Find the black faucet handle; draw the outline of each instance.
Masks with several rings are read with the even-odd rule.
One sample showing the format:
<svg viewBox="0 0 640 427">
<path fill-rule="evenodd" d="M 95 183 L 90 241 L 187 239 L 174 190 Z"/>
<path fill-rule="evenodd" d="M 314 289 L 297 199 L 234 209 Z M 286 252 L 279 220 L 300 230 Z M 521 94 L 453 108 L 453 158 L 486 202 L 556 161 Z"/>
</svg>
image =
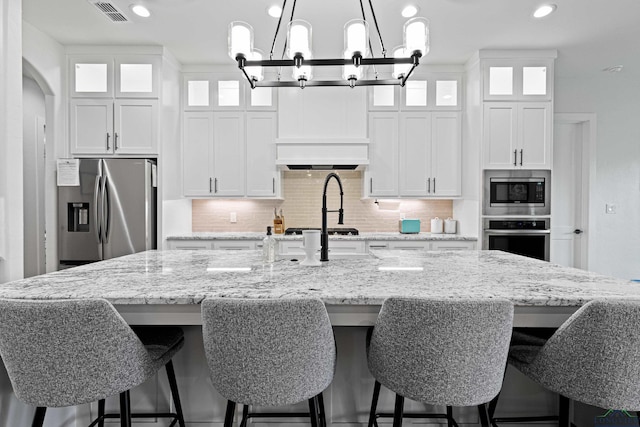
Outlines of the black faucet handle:
<svg viewBox="0 0 640 427">
<path fill-rule="evenodd" d="M 343 219 L 344 221 L 344 215 L 343 210 L 342 208 L 338 210 L 338 224 L 340 225 L 344 225 Z"/>
</svg>

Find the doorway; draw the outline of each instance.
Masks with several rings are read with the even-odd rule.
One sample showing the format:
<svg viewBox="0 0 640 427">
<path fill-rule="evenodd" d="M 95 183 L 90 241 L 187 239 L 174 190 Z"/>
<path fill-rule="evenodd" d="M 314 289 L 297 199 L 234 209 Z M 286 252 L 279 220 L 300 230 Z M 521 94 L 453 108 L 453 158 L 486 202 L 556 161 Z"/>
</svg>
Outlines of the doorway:
<svg viewBox="0 0 640 427">
<path fill-rule="evenodd" d="M 23 77 L 23 192 L 24 246 L 24 278 L 46 273 L 46 241 L 45 218 L 45 168 L 46 152 L 45 123 L 46 111 L 45 94 L 37 82 L 31 76 L 26 68 Z"/>
<path fill-rule="evenodd" d="M 590 211 L 590 191 L 595 181 L 595 163 L 596 119 L 595 114 L 583 113 L 574 114 L 556 114 L 554 123 L 553 156 L 551 199 L 552 211 L 550 261 L 561 265 L 588 270 L 590 263 L 591 247 L 594 243 L 590 232 L 593 227 L 593 220 Z"/>
</svg>

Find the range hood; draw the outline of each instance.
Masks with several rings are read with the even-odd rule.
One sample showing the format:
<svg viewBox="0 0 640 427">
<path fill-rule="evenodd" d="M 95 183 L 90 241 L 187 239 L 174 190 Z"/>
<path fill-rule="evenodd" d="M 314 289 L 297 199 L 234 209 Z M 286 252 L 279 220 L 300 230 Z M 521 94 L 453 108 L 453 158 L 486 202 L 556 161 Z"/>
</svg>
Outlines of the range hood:
<svg viewBox="0 0 640 427">
<path fill-rule="evenodd" d="M 283 169 L 298 170 L 326 170 L 337 169 L 348 170 L 361 169 L 369 164 L 369 140 L 365 138 L 281 138 L 276 140 L 276 164 Z"/>
</svg>

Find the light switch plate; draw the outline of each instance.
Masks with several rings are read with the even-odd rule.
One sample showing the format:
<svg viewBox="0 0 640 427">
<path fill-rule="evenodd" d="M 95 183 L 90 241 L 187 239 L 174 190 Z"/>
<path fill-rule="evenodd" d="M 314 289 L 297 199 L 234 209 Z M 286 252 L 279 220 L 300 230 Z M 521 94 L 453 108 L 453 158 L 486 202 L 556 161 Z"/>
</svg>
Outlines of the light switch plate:
<svg viewBox="0 0 640 427">
<path fill-rule="evenodd" d="M 230 223 L 237 223 L 237 216 L 236 212 L 230 212 Z"/>
<path fill-rule="evenodd" d="M 616 214 L 617 209 L 617 205 L 615 204 L 606 204 L 606 213 L 609 214 Z"/>
</svg>

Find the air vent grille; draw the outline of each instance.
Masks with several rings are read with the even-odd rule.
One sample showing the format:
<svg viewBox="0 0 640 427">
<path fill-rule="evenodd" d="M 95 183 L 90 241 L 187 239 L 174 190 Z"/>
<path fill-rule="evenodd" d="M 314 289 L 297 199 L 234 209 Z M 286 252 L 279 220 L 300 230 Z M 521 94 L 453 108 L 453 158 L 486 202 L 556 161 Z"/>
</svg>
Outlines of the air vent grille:
<svg viewBox="0 0 640 427">
<path fill-rule="evenodd" d="M 115 6 L 112 3 L 96 1 L 89 0 L 92 4 L 110 20 L 113 22 L 119 22 L 117 23 L 125 22 L 129 22 L 129 19 Z"/>
</svg>

